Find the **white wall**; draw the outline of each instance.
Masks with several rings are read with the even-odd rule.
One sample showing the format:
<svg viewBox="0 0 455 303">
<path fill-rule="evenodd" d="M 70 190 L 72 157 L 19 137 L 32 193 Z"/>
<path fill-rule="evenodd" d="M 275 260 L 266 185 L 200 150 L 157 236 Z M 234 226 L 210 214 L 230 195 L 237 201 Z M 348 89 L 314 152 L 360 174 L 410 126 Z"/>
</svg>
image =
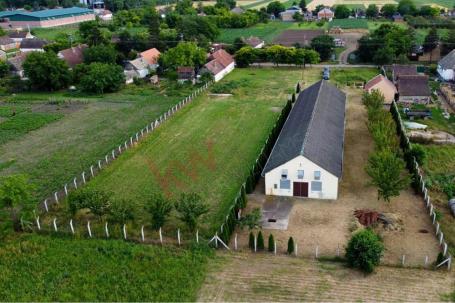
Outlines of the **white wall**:
<svg viewBox="0 0 455 303">
<path fill-rule="evenodd" d="M 235 66 L 234 62 L 233 62 L 224 69 L 216 75 L 214 75 L 214 81 L 217 82 L 221 80 L 222 78 L 233 70 Z"/>
<path fill-rule="evenodd" d="M 454 80 L 454 70 L 452 69 L 448 69 L 446 70 L 442 68 L 439 64 L 437 70 L 440 76 L 446 81 L 450 81 Z"/>
<path fill-rule="evenodd" d="M 293 182 L 308 182 L 308 198 L 327 199 L 337 199 L 338 195 L 338 178 L 329 172 L 325 170 L 303 156 L 299 156 L 265 174 L 265 194 L 269 195 L 286 196 L 293 196 Z M 322 192 L 312 192 L 311 187 L 311 181 L 316 181 L 314 178 L 314 171 L 320 171 L 321 173 L 320 181 L 322 182 Z M 290 189 L 280 189 L 280 184 L 281 174 L 283 169 L 288 169 L 288 179 L 291 183 Z M 297 174 L 297 170 L 304 170 L 304 179 L 298 179 Z M 275 183 L 277 186 L 276 190 L 274 187 Z"/>
</svg>

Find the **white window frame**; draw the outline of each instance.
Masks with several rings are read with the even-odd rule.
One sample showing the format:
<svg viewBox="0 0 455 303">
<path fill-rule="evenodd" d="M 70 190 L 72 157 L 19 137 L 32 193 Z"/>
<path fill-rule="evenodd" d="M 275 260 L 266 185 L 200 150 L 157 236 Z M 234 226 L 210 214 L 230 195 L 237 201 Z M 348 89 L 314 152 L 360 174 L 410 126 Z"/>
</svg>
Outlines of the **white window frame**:
<svg viewBox="0 0 455 303">
<path fill-rule="evenodd" d="M 314 192 L 322 192 L 322 182 L 320 181 L 311 181 L 311 191 Z M 313 184 L 317 184 L 316 183 L 320 184 L 320 190 L 316 190 L 313 188 Z"/>
<path fill-rule="evenodd" d="M 314 180 L 320 180 L 321 178 L 321 171 L 314 171 Z"/>
<path fill-rule="evenodd" d="M 304 179 L 304 170 L 297 170 L 297 179 Z M 300 174 L 301 171 L 301 176 Z"/>
</svg>

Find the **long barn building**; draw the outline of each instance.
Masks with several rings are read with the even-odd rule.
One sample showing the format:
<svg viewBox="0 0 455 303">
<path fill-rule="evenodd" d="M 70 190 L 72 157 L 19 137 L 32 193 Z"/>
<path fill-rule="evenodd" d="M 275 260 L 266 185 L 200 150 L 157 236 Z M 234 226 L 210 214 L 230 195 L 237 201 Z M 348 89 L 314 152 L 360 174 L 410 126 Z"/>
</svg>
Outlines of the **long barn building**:
<svg viewBox="0 0 455 303">
<path fill-rule="evenodd" d="M 265 194 L 270 195 L 304 197 L 322 199 L 338 199 L 338 183 L 342 176 L 345 120 L 345 113 L 346 95 L 336 87 L 325 80 L 321 80 L 300 93 L 280 133 L 262 173 L 265 178 Z"/>
</svg>

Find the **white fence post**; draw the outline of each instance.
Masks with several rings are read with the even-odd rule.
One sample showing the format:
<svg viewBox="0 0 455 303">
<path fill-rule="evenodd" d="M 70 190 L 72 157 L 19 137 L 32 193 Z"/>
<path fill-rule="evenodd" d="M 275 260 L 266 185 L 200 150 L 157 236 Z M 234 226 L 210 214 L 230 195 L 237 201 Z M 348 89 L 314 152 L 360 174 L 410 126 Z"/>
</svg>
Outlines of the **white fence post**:
<svg viewBox="0 0 455 303">
<path fill-rule="evenodd" d="M 439 221 L 438 223 L 437 221 L 436 228 L 436 235 L 438 235 L 440 227 Z"/>
<path fill-rule="evenodd" d="M 46 212 L 49 212 L 47 201 L 47 199 L 45 199 L 44 202 L 44 204 Z"/>
<path fill-rule="evenodd" d="M 277 249 L 276 240 L 274 240 L 274 255 L 278 254 L 277 253 Z"/>
<path fill-rule="evenodd" d="M 124 149 L 126 150 L 128 148 L 127 141 L 125 141 L 124 144 Z"/>
<path fill-rule="evenodd" d="M 119 144 L 118 149 L 119 154 L 122 152 L 121 148 L 121 144 L 120 146 Z"/>
<path fill-rule="evenodd" d="M 424 262 L 425 267 L 428 263 L 428 255 L 426 255 L 424 261 Z"/>
<path fill-rule="evenodd" d="M 178 228 L 177 230 L 177 234 L 178 244 L 180 247 L 181 243 L 180 235 L 180 231 Z"/>
<path fill-rule="evenodd" d="M 70 227 L 72 234 L 75 234 L 73 223 L 73 221 L 71 218 L 70 223 Z"/>
<path fill-rule="evenodd" d="M 238 249 L 238 245 L 237 240 L 238 242 L 238 236 L 236 232 L 234 239 L 234 250 L 237 250 Z"/>
<path fill-rule="evenodd" d="M 90 221 L 87 221 L 87 228 L 89 235 L 90 238 L 92 238 L 92 233 L 90 225 Z"/>
<path fill-rule="evenodd" d="M 294 250 L 296 258 L 298 255 L 298 245 L 296 241 L 295 243 L 295 250 Z"/>
<path fill-rule="evenodd" d="M 133 137 L 130 137 L 130 146 L 134 145 L 133 144 Z"/>
<path fill-rule="evenodd" d="M 141 234 L 142 242 L 145 242 L 145 240 L 144 227 L 142 224 L 141 230 Z"/>
<path fill-rule="evenodd" d="M 320 247 L 316 246 L 315 250 L 315 254 L 316 260 L 318 258 L 319 254 L 319 248 Z"/>
<path fill-rule="evenodd" d="M 440 243 L 438 244 L 442 245 L 443 239 L 443 232 L 440 233 L 439 241 Z"/>
<path fill-rule="evenodd" d="M 162 230 L 160 226 L 159 233 L 160 243 L 163 244 Z"/>
<path fill-rule="evenodd" d="M 92 164 L 90 167 L 91 176 L 94 177 L 94 173 L 93 166 Z"/>
<path fill-rule="evenodd" d="M 105 233 L 107 238 L 109 238 L 108 221 L 107 223 L 106 221 L 105 226 Z"/>
<path fill-rule="evenodd" d="M 36 222 L 38 230 L 42 230 L 41 229 L 39 218 L 39 215 L 36 219 Z"/>
<path fill-rule="evenodd" d="M 136 142 L 137 142 L 139 137 L 138 133 L 137 132 L 135 136 L 136 138 Z"/>
<path fill-rule="evenodd" d="M 112 153 L 112 159 L 115 159 L 115 150 L 112 150 L 111 155 Z"/>
<path fill-rule="evenodd" d="M 58 196 L 58 192 L 55 192 L 54 195 L 55 202 L 58 204 L 59 203 Z"/>
<path fill-rule="evenodd" d="M 123 232 L 124 238 L 126 241 L 127 237 L 126 224 L 124 224 L 123 227 Z"/>
<path fill-rule="evenodd" d="M 53 219 L 53 224 L 55 232 L 59 231 L 58 230 L 56 222 L 56 218 Z"/>
<path fill-rule="evenodd" d="M 255 234 L 254 239 L 254 252 L 257 252 L 257 238 Z"/>
<path fill-rule="evenodd" d="M 82 171 L 81 177 L 82 175 L 83 184 L 86 184 L 85 174 L 85 170 L 83 173 Z"/>
<path fill-rule="evenodd" d="M 402 266 L 406 265 L 405 264 L 405 260 L 406 256 L 404 255 L 402 255 Z"/>
<path fill-rule="evenodd" d="M 68 194 L 67 184 L 65 184 L 64 187 L 65 196 L 69 195 Z"/>
<path fill-rule="evenodd" d="M 108 155 L 105 155 L 105 162 L 107 165 L 108 161 Z"/>
<path fill-rule="evenodd" d="M 98 168 L 101 169 L 101 160 L 98 160 Z"/>
<path fill-rule="evenodd" d="M 196 234 L 196 241 L 199 245 L 199 232 L 197 229 Z"/>
<path fill-rule="evenodd" d="M 77 180 L 76 176 L 73 180 L 73 183 L 76 190 L 77 188 Z"/>
<path fill-rule="evenodd" d="M 443 255 L 446 256 L 447 252 L 448 246 L 446 242 L 444 242 L 443 249 Z"/>
</svg>

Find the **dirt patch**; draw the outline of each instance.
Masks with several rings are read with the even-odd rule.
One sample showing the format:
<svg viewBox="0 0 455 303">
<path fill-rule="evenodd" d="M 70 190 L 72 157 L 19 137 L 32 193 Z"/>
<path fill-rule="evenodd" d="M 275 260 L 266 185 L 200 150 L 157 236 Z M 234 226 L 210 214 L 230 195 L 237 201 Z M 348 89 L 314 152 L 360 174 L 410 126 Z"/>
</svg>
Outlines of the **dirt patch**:
<svg viewBox="0 0 455 303">
<path fill-rule="evenodd" d="M 66 114 L 75 112 L 85 108 L 86 107 L 86 103 L 76 102 L 64 102 L 66 103 L 58 104 L 51 104 L 47 103 L 43 104 L 36 104 L 32 105 L 32 109 L 31 107 L 32 112 L 59 113 L 61 113 Z"/>
<path fill-rule="evenodd" d="M 440 248 L 433 233 L 420 233 L 422 229 L 433 231 L 433 227 L 425 209 L 423 200 L 410 189 L 402 191 L 399 197 L 394 198 L 388 203 L 378 200 L 376 188 L 367 186 L 369 178 L 364 169 L 368 156 L 374 150 L 374 144 L 366 126 L 366 111 L 361 101 L 361 90 L 348 89 L 348 94 L 344 160 L 344 169 L 339 191 L 339 199 L 335 201 L 310 199 L 292 198 L 293 205 L 289 218 L 288 230 L 264 230 L 267 238 L 271 232 L 275 237 L 279 251 L 285 251 L 289 237 L 293 237 L 298 245 L 300 254 L 314 257 L 316 246 L 320 255 L 333 256 L 346 245 L 352 231 L 357 229 L 353 212 L 358 209 L 369 209 L 392 216 L 398 220 L 400 228 L 382 228 L 378 229 L 384 241 L 386 249 L 383 262 L 389 264 L 400 264 L 401 257 L 405 253 L 408 264 L 422 265 L 426 255 L 431 261 L 435 261 Z M 263 183 L 259 185 L 253 195 L 249 195 L 249 207 L 260 207 L 266 201 L 278 198 L 264 195 Z M 239 242 L 247 247 L 249 233 L 245 232 L 239 234 Z"/>
<path fill-rule="evenodd" d="M 309 46 L 313 38 L 320 36 L 324 34 L 324 30 L 285 30 L 277 37 L 273 41 L 274 44 L 279 44 L 285 46 L 291 47 L 298 43 L 301 46 Z"/>
<path fill-rule="evenodd" d="M 281 112 L 282 110 L 282 108 L 278 107 L 272 107 L 269 109 L 273 112 Z"/>
</svg>

